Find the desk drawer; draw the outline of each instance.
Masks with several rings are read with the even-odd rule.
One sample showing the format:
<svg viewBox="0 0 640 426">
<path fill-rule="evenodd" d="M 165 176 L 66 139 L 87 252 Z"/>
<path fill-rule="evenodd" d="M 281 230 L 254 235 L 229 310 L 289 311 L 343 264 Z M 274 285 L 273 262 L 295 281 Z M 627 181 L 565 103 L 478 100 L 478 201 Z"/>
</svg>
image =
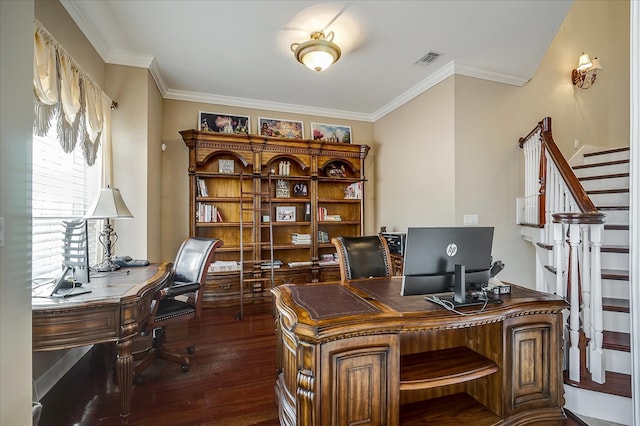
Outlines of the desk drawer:
<svg viewBox="0 0 640 426">
<path fill-rule="evenodd" d="M 84 309 L 66 312 L 55 311 L 51 310 L 45 313 L 33 312 L 32 322 L 33 350 L 54 350 L 87 345 L 117 340 L 119 335 L 119 309 L 112 307 L 99 308 L 88 306 Z"/>
</svg>

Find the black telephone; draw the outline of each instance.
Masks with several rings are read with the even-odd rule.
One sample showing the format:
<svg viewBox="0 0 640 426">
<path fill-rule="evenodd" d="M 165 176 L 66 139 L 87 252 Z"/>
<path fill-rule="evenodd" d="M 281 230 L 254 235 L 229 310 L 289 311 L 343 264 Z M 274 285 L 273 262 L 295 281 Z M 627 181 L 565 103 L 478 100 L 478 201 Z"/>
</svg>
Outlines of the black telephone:
<svg viewBox="0 0 640 426">
<path fill-rule="evenodd" d="M 111 258 L 113 263 L 122 267 L 134 267 L 145 266 L 149 265 L 149 261 L 141 259 L 134 259 L 129 256 L 115 256 Z"/>
</svg>

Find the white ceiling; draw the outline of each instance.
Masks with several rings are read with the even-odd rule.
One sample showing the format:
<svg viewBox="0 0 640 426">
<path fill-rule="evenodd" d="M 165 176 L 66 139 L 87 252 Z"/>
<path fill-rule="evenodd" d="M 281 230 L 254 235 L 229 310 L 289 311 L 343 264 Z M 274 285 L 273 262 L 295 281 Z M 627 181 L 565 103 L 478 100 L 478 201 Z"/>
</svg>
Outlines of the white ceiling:
<svg viewBox="0 0 640 426">
<path fill-rule="evenodd" d="M 165 98 L 247 107 L 369 121 L 376 120 L 454 73 L 478 77 L 509 84 L 523 85 L 532 77 L 570 7 L 573 0 L 534 0 L 354 1 L 332 3 L 316 1 L 106 0 L 60 0 L 67 11 L 107 63 L 149 68 Z M 342 48 L 342 58 L 326 71 L 317 74 L 298 63 L 290 49 L 291 43 L 307 41 L 311 32 L 320 29 L 335 32 L 334 42 Z M 441 53 L 441 57 L 427 67 L 414 64 L 429 51 Z"/>
</svg>

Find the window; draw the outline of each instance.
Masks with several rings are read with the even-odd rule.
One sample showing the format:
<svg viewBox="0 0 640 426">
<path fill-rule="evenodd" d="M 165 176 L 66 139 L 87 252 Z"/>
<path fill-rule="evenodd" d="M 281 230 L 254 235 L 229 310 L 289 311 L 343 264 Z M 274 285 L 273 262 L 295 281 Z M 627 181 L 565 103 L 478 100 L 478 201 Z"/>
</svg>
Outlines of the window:
<svg viewBox="0 0 640 426">
<path fill-rule="evenodd" d="M 45 137 L 33 136 L 32 176 L 32 276 L 34 280 L 54 278 L 60 274 L 62 257 L 62 221 L 73 218 L 82 218 L 99 189 L 101 162 L 99 157 L 93 166 L 87 165 L 79 145 L 70 153 L 65 153 L 60 146 L 54 125 Z M 95 265 L 96 261 L 96 221 L 88 221 L 90 241 L 90 263 Z"/>
</svg>

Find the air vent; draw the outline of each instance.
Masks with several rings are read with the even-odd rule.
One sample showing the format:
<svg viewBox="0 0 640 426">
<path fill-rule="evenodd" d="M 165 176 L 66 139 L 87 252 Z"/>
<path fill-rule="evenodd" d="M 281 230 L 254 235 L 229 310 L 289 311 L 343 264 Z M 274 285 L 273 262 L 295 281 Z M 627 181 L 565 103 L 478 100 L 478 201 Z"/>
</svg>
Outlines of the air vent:
<svg viewBox="0 0 640 426">
<path fill-rule="evenodd" d="M 417 65 L 424 66 L 428 66 L 435 61 L 443 54 L 431 51 L 425 55 L 417 61 L 414 63 Z"/>
</svg>

